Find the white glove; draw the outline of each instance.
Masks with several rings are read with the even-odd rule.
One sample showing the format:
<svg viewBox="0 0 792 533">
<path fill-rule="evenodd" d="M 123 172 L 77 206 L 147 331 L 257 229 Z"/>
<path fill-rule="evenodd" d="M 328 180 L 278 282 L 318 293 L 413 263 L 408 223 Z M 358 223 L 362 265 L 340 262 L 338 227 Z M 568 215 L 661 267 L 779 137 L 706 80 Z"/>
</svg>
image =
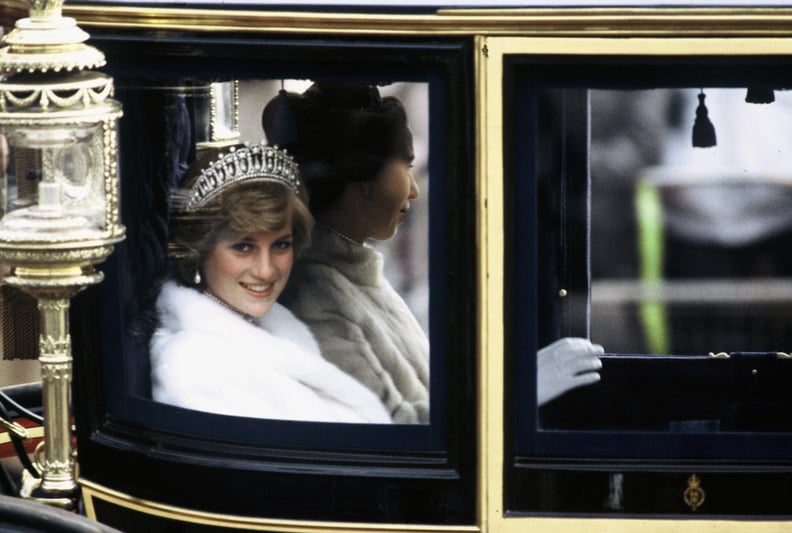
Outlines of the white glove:
<svg viewBox="0 0 792 533">
<path fill-rule="evenodd" d="M 603 347 L 592 343 L 586 338 L 567 337 L 558 340 L 538 351 L 537 364 L 537 397 L 538 407 L 574 388 L 594 383 L 600 380 L 599 369 L 603 367 L 599 356 L 604 353 Z"/>
</svg>

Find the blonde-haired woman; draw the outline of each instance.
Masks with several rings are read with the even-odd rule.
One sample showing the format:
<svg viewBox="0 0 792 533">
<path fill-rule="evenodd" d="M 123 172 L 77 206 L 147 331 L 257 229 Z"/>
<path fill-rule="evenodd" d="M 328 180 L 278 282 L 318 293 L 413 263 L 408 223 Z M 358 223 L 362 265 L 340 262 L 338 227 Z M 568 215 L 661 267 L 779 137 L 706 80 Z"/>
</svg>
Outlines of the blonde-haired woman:
<svg viewBox="0 0 792 533">
<path fill-rule="evenodd" d="M 297 166 L 285 151 L 259 144 L 235 146 L 210 162 L 197 162 L 195 171 L 188 173 L 173 197 L 169 244 L 173 262 L 173 276 L 163 286 L 157 301 L 159 325 L 150 343 L 153 399 L 189 409 L 229 415 L 279 419 L 342 422 L 389 423 L 390 418 L 377 397 L 351 377 L 323 359 L 309 329 L 276 301 L 288 281 L 294 259 L 308 242 L 313 220 L 301 199 Z"/>
</svg>

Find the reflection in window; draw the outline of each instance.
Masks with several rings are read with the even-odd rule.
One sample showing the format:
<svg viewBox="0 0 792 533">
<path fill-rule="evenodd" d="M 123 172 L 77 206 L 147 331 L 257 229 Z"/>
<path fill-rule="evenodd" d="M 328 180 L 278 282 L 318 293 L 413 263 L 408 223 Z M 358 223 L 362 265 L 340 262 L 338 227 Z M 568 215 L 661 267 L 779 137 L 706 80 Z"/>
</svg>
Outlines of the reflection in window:
<svg viewBox="0 0 792 533">
<path fill-rule="evenodd" d="M 786 252 L 792 226 L 792 146 L 788 146 L 792 124 L 792 95 L 776 90 L 772 104 L 746 103 L 746 89 L 703 89 L 705 106 L 716 133 L 715 147 L 693 147 L 692 134 L 701 88 L 633 91 L 591 90 L 591 337 L 612 353 L 639 353 L 705 355 L 711 352 L 788 352 L 792 343 L 786 318 L 792 310 L 792 256 Z"/>
<path fill-rule="evenodd" d="M 791 431 L 789 419 L 772 414 L 788 411 L 787 388 L 792 340 L 787 317 L 792 315 L 792 260 L 786 245 L 792 235 L 792 215 L 787 207 L 792 201 L 792 155 L 786 146 L 792 98 L 778 91 L 773 103 L 763 104 L 745 102 L 746 89 L 665 89 L 643 90 L 544 90 L 544 104 L 538 107 L 540 130 L 538 152 L 539 280 L 538 346 L 542 347 L 561 336 L 583 336 L 605 348 L 600 382 L 572 390 L 540 409 L 541 428 L 617 429 L 703 433 L 725 431 Z M 693 130 L 702 99 L 717 139 L 713 147 L 693 147 Z"/>
</svg>

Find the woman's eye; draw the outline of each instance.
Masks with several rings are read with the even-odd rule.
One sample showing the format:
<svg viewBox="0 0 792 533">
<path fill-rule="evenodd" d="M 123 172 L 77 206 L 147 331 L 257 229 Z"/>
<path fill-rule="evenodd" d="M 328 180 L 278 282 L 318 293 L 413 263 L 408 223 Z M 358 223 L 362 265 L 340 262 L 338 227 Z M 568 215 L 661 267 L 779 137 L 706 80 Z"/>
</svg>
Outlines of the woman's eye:
<svg viewBox="0 0 792 533">
<path fill-rule="evenodd" d="M 292 247 L 292 241 L 290 240 L 280 240 L 276 242 L 275 242 L 273 246 L 277 249 L 282 250 L 288 249 Z"/>
<path fill-rule="evenodd" d="M 238 252 L 245 252 L 249 251 L 252 247 L 249 243 L 243 242 L 238 242 L 240 243 L 236 243 L 231 246 L 232 249 Z"/>
</svg>

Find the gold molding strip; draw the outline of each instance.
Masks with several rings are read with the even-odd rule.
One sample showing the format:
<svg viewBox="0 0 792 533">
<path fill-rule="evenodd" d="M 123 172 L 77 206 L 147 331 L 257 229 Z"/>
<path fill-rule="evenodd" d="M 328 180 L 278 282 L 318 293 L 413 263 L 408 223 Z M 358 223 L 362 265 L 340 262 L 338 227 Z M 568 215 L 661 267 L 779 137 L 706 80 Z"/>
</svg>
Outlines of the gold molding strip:
<svg viewBox="0 0 792 533">
<path fill-rule="evenodd" d="M 503 421 L 503 356 L 503 312 L 500 304 L 503 300 L 503 221 L 502 152 L 498 147 L 502 147 L 502 101 L 500 83 L 502 76 L 502 58 L 490 59 L 487 37 L 475 38 L 474 55 L 475 84 L 476 162 L 476 240 L 478 251 L 478 293 L 477 328 L 478 334 L 477 359 L 479 417 L 478 421 L 479 479 L 477 515 L 484 531 L 493 518 L 497 519 L 502 513 L 499 503 L 503 501 L 502 473 L 503 445 L 502 427 Z"/>
<path fill-rule="evenodd" d="M 736 37 L 730 38 L 722 37 L 702 38 L 683 36 L 673 38 L 643 37 L 628 38 L 580 37 L 557 38 L 553 37 L 497 37 L 498 41 L 508 45 L 508 54 L 519 54 L 524 56 L 539 55 L 572 55 L 577 56 L 600 55 L 648 56 L 659 55 L 681 56 L 726 55 L 738 56 L 745 55 L 755 56 L 766 55 L 792 55 L 792 33 L 788 38 L 766 37 Z"/>
<path fill-rule="evenodd" d="M 723 36 L 792 36 L 792 8 L 580 8 L 482 9 L 478 10 L 446 9 L 427 14 L 407 14 L 289 11 L 269 11 L 148 7 L 140 8 L 67 3 L 63 9 L 66 15 L 76 18 L 81 26 L 126 29 L 142 29 L 282 34 L 350 34 L 418 36 L 425 35 L 470 36 L 482 34 L 500 36 L 512 35 L 555 36 L 655 36 L 676 37 L 682 35 L 702 37 Z"/>
<path fill-rule="evenodd" d="M 101 500 L 137 512 L 183 522 L 250 531 L 257 531 L 299 533 L 346 533 L 367 532 L 390 533 L 479 533 L 479 528 L 475 526 L 442 526 L 411 524 L 382 524 L 368 523 L 304 521 L 261 518 L 213 513 L 173 506 L 139 498 L 106 487 L 82 478 L 80 483 L 87 516 L 93 520 L 97 520 L 94 500 Z"/>
</svg>

